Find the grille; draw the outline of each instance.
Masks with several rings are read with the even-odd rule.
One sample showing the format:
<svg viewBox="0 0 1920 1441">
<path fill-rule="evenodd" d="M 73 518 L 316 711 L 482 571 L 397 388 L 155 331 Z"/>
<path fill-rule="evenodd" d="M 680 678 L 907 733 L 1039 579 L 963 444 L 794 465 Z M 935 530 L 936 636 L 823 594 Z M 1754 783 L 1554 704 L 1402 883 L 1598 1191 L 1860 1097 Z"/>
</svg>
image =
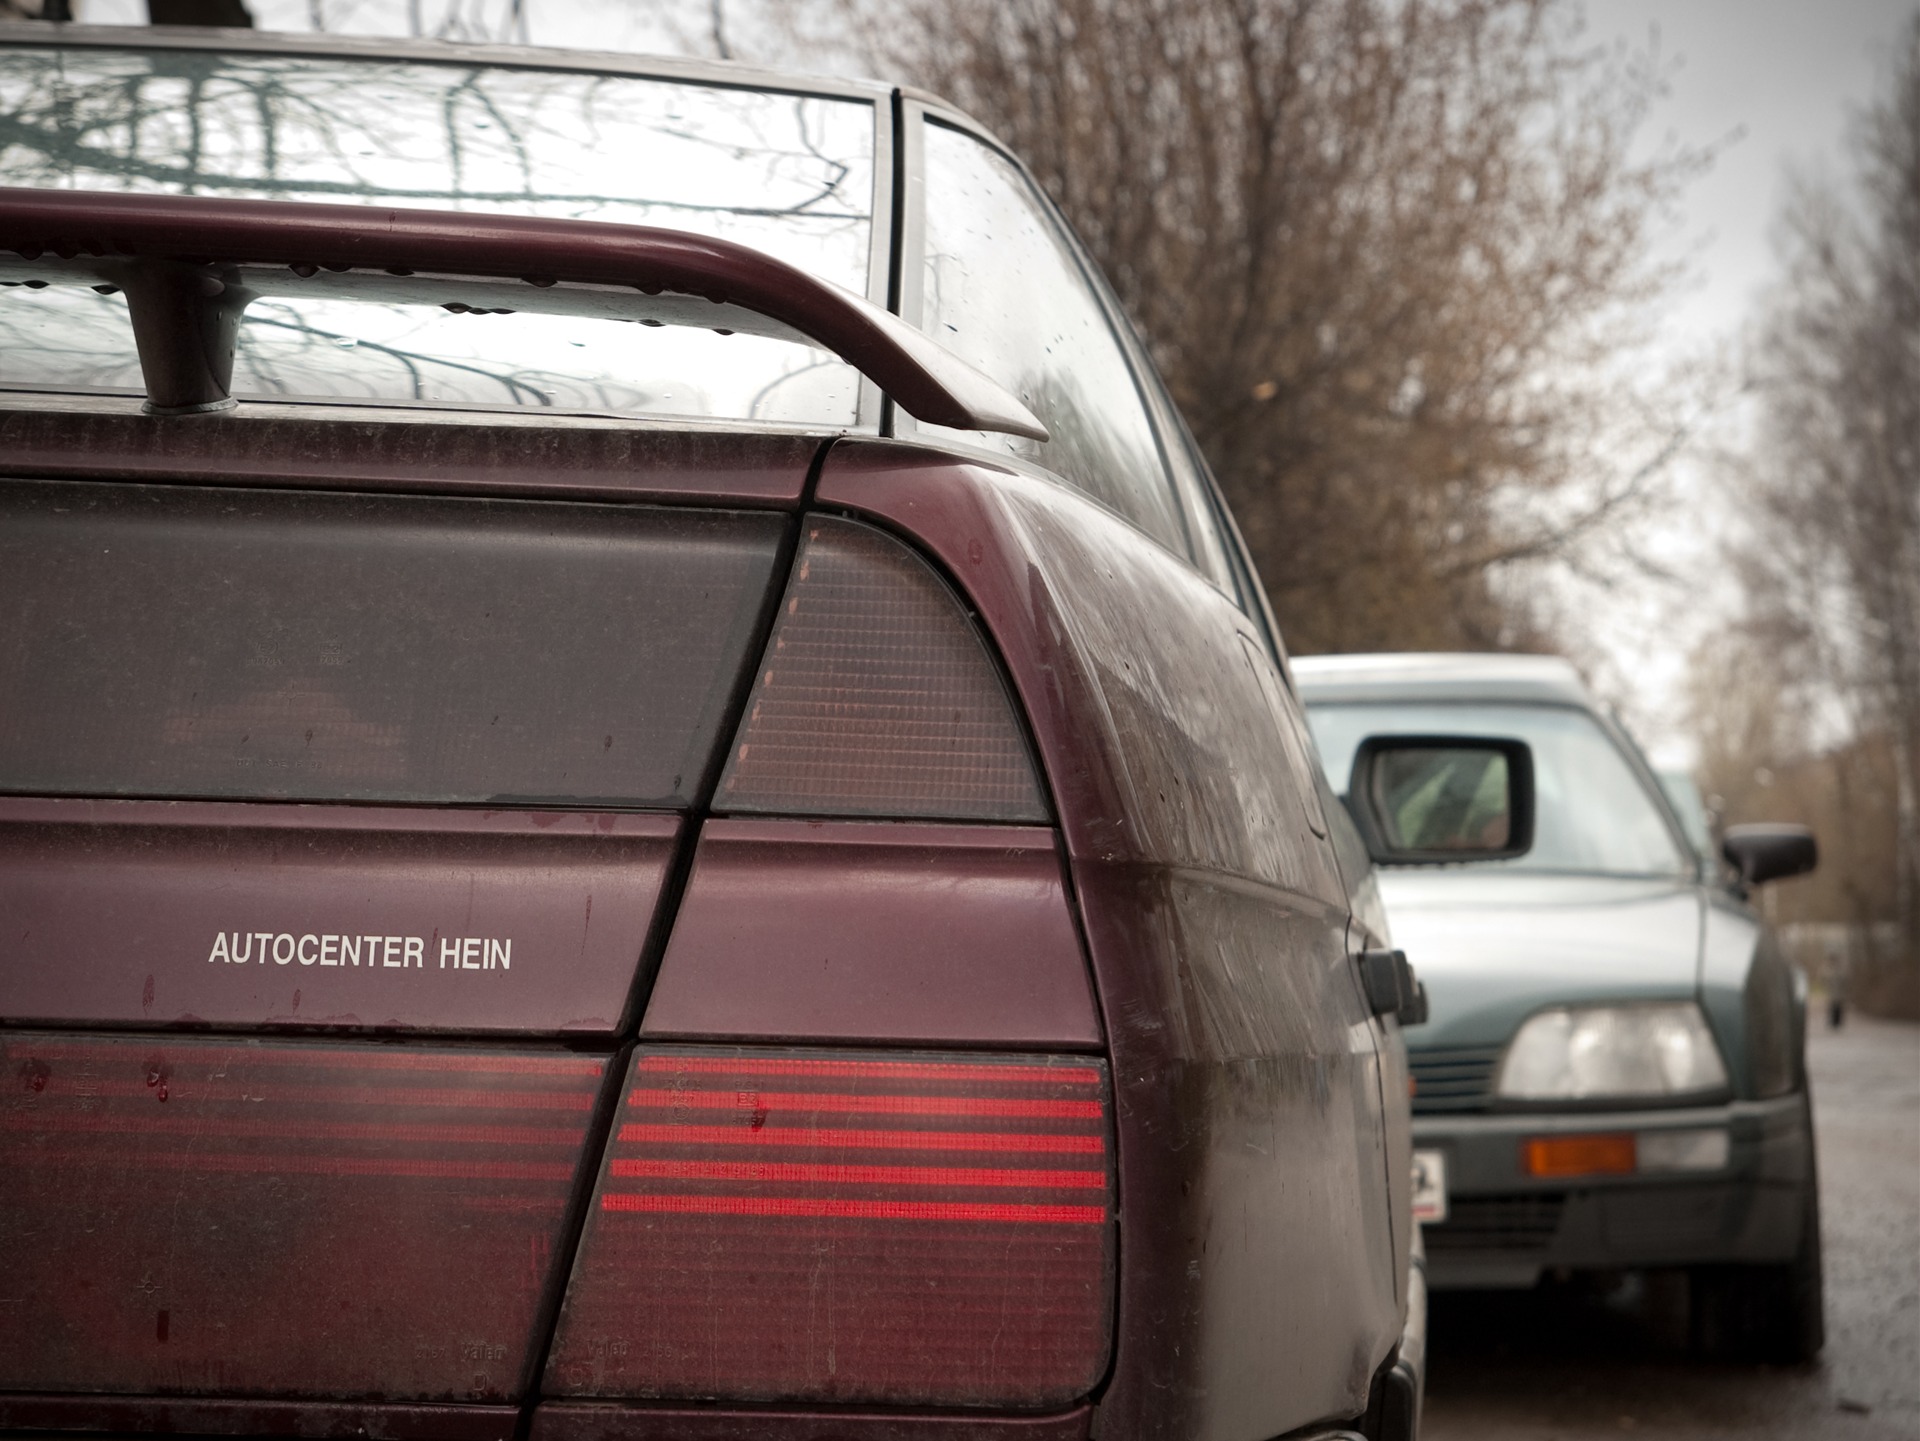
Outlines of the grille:
<svg viewBox="0 0 1920 1441">
<path fill-rule="evenodd" d="M 1450 1203 L 1447 1222 L 1423 1227 L 1423 1238 L 1428 1252 L 1534 1251 L 1547 1249 L 1556 1235 L 1566 1198 L 1562 1193 L 1454 1198 Z"/>
<path fill-rule="evenodd" d="M 1409 1054 L 1410 1070 L 1417 1084 L 1411 1105 L 1414 1114 L 1437 1114 L 1484 1110 L 1490 1097 L 1493 1076 L 1501 1051 L 1499 1047 L 1483 1048 L 1412 1050 Z"/>
</svg>

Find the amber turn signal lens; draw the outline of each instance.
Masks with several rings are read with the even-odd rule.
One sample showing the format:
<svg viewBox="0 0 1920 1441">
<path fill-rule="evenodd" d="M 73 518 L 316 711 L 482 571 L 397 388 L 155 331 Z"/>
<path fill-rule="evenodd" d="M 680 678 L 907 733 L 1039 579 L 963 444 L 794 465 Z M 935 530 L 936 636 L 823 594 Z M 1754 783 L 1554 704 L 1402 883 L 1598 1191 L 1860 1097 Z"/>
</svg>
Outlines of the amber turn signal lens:
<svg viewBox="0 0 1920 1441">
<path fill-rule="evenodd" d="M 1523 1173 L 1537 1177 L 1565 1177 L 1606 1174 L 1632 1174 L 1636 1169 L 1636 1147 L 1633 1133 L 1604 1133 L 1530 1138 L 1522 1142 L 1521 1162 Z"/>
</svg>

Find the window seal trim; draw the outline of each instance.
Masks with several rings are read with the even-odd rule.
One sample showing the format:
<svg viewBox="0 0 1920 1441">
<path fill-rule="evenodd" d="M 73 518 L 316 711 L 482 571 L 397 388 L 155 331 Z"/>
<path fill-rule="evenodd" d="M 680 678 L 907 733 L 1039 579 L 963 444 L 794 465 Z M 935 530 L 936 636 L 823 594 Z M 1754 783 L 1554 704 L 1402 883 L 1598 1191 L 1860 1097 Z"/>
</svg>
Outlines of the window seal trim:
<svg viewBox="0 0 1920 1441">
<path fill-rule="evenodd" d="M 1195 519 L 1174 475 L 1161 422 L 1140 372 L 1145 350 L 1136 351 L 1130 325 L 1107 284 L 1070 225 L 1021 159 L 975 122 L 956 111 L 903 91 L 902 124 L 908 137 L 902 254 L 901 317 L 925 332 L 924 299 L 921 282 L 925 254 L 926 192 L 923 135 L 925 125 L 938 125 L 975 141 L 1007 162 L 1024 181 L 1039 210 L 1073 262 L 1101 314 L 1134 387 L 1136 399 L 1154 442 L 1162 481 L 1173 503 L 1184 549 L 1173 548 L 1094 495 L 1086 496 L 1213 583 L 1196 560 L 1193 530 Z M 911 422 L 896 433 L 903 438 L 917 437 L 935 444 L 954 444 L 1004 461 L 1006 454 L 947 436 L 920 436 L 918 425 Z M 1034 468 L 1081 494 L 1086 494 L 1041 462 Z"/>
</svg>

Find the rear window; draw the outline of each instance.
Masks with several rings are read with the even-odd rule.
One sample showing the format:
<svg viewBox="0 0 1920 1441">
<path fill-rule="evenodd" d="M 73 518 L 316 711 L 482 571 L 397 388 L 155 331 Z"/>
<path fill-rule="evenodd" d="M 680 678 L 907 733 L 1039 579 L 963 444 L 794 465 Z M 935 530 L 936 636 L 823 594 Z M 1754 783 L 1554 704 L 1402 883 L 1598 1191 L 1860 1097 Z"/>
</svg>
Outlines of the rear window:
<svg viewBox="0 0 1920 1441">
<path fill-rule="evenodd" d="M 31 481 L 0 484 L 0 792 L 63 795 L 665 807 L 687 802 L 709 761 L 769 584 L 781 519 L 775 516 L 539 502 L 264 492 Z"/>
<path fill-rule="evenodd" d="M 474 65 L 299 56 L 44 47 L 0 51 L 0 173 L 9 185 L 351 203 L 595 220 L 678 229 L 748 244 L 854 292 L 867 293 L 874 190 L 874 107 L 863 101 L 704 86 L 655 79 Z M 237 344 L 233 393 L 258 398 L 323 397 L 849 425 L 856 419 L 858 373 L 825 352 L 775 339 L 536 314 L 454 314 L 435 306 L 274 297 L 250 305 Z M 38 289 L 25 269 L 0 290 L 0 384 L 51 390 L 142 390 L 124 298 L 76 285 Z"/>
</svg>

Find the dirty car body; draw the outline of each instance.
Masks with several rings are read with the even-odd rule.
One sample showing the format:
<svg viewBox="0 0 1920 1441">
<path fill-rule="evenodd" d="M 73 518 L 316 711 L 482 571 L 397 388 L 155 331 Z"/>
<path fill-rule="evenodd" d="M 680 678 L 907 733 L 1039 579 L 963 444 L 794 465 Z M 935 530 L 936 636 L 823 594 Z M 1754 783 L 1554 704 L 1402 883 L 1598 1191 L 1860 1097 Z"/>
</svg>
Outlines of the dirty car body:
<svg viewBox="0 0 1920 1441">
<path fill-rule="evenodd" d="M 1146 358 L 1060 219 L 991 137 L 929 96 L 727 67 L 520 52 L 21 26 L 0 30 L 0 704 L 0 1295 L 36 1320 L 0 1331 L 0 1430 L 570 1440 L 616 1436 L 1169 1437 L 1246 1441 L 1358 1425 L 1374 1436 L 1411 1434 L 1425 1305 L 1411 1257 L 1405 1064 L 1397 1020 L 1367 1003 L 1355 957 L 1386 940 L 1366 856 L 1320 780 L 1277 636 L 1229 519 Z"/>
<path fill-rule="evenodd" d="M 1695 1311 L 1706 1316 L 1722 1291 L 1757 1349 L 1791 1355 L 1819 1349 L 1819 1247 L 1814 1153 L 1803 1056 L 1804 988 L 1734 878 L 1698 849 L 1632 741 L 1594 702 L 1569 664 L 1551 657 L 1380 655 L 1302 659 L 1295 668 L 1328 773 L 1341 777 L 1361 736 L 1453 726 L 1516 737 L 1532 746 L 1536 795 L 1535 846 L 1520 860 L 1382 870 L 1381 886 L 1396 937 L 1429 989 L 1430 1021 L 1409 1033 L 1416 1152 L 1438 1184 L 1424 1237 L 1437 1287 L 1528 1287 L 1548 1271 L 1690 1267 L 1698 1284 Z M 1800 1317 L 1798 1331 L 1771 1331 L 1748 1310 Z"/>
</svg>

